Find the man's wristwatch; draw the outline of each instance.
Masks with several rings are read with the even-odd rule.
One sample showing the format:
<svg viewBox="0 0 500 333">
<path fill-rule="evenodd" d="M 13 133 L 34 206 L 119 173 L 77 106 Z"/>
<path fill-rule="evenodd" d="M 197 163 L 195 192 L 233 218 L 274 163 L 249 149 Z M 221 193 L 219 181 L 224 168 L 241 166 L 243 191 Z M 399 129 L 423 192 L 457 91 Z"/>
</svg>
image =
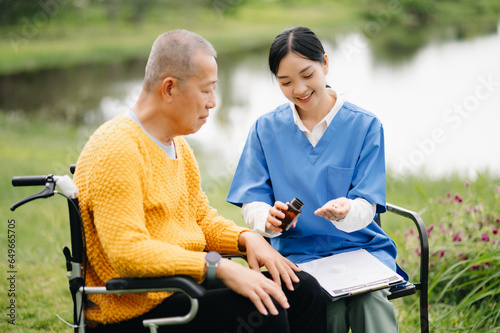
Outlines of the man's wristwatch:
<svg viewBox="0 0 500 333">
<path fill-rule="evenodd" d="M 216 270 L 222 258 L 222 256 L 217 252 L 211 251 L 206 254 L 205 259 L 206 260 L 207 270 L 206 279 L 210 281 L 215 280 L 216 276 Z"/>
</svg>

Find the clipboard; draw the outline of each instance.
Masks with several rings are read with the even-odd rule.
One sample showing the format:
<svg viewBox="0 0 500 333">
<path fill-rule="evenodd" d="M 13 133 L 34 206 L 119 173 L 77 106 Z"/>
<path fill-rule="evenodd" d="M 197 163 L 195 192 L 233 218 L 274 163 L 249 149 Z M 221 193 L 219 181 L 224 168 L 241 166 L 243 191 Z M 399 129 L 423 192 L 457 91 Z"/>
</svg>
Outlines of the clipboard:
<svg viewBox="0 0 500 333">
<path fill-rule="evenodd" d="M 404 278 L 392 270 L 363 248 L 355 251 L 346 252 L 314 260 L 306 263 L 298 264 L 299 268 L 315 277 L 321 286 L 327 294 L 333 300 L 362 293 L 391 287 L 397 285 L 405 284 L 406 282 Z"/>
</svg>

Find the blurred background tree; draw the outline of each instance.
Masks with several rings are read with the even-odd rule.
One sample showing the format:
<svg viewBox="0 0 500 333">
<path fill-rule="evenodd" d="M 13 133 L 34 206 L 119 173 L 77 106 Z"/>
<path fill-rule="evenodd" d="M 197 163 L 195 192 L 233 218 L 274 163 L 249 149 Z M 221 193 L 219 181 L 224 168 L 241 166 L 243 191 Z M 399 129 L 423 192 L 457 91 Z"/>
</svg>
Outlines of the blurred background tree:
<svg viewBox="0 0 500 333">
<path fill-rule="evenodd" d="M 64 22 L 57 29 L 61 35 L 67 27 L 75 24 L 81 29 L 93 24 L 110 25 L 120 23 L 142 26 L 155 22 L 169 23 L 172 18 L 188 20 L 198 18 L 198 13 L 204 13 L 205 17 L 212 15 L 205 23 L 223 18 L 237 15 L 239 11 L 262 8 L 262 18 L 267 17 L 269 23 L 291 21 L 300 22 L 297 18 L 289 15 L 295 10 L 303 10 L 304 22 L 314 22 L 314 8 L 325 8 L 327 14 L 331 15 L 331 22 L 327 23 L 333 26 L 340 21 L 346 26 L 360 30 L 373 46 L 375 53 L 382 59 L 387 58 L 391 60 L 412 55 L 430 40 L 443 39 L 461 39 L 496 31 L 500 14 L 500 0 L 479 0 L 475 1 L 459 0 L 345 0 L 336 2 L 340 12 L 334 11 L 330 2 L 323 0 L 257 0 L 253 1 L 237 0 L 46 0 L 32 1 L 4 0 L 0 3 L 0 24 L 5 32 L 10 32 L 31 26 L 39 27 L 55 22 Z M 239 21 L 243 25 L 262 24 L 258 17 L 254 17 L 249 21 Z M 1 33 L 0 41 L 6 37 L 7 33 Z"/>
<path fill-rule="evenodd" d="M 21 23 L 21 19 L 27 16 L 31 16 L 35 13 L 41 9 L 37 2 L 30 1 L 5 0 L 0 2 L 0 25 L 13 25 Z"/>
<path fill-rule="evenodd" d="M 495 32 L 497 28 L 500 12 L 500 2 L 487 0 L 470 1 L 460 0 L 362 0 L 361 14 L 365 22 L 363 31 L 365 36 L 370 40 L 376 54 L 379 58 L 394 60 L 408 57 L 413 55 L 423 46 L 430 41 L 435 40 L 464 39 L 479 35 Z M 383 33 L 378 32 L 384 27 Z"/>
</svg>

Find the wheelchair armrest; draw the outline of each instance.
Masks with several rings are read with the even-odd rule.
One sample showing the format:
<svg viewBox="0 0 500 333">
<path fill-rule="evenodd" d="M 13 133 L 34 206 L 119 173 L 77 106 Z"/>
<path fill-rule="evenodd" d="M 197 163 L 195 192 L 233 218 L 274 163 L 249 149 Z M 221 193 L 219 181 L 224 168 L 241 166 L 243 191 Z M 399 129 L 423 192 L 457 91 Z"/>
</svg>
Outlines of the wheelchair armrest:
<svg viewBox="0 0 500 333">
<path fill-rule="evenodd" d="M 191 297 L 196 298 L 202 297 L 206 291 L 204 287 L 199 284 L 192 278 L 188 276 L 167 276 L 169 277 L 146 278 L 116 278 L 106 281 L 106 290 L 131 290 L 167 288 L 173 288 L 182 290 Z"/>
<path fill-rule="evenodd" d="M 395 286 L 390 288 L 389 291 L 391 294 L 387 297 L 389 300 L 398 298 L 414 294 L 416 293 L 416 288 L 415 284 L 411 283 L 406 283 L 405 285 Z"/>
<path fill-rule="evenodd" d="M 417 289 L 425 288 L 425 292 L 427 292 L 428 277 L 429 261 L 429 245 L 428 236 L 427 232 L 426 227 L 422 219 L 418 213 L 405 209 L 389 203 L 387 203 L 387 210 L 392 213 L 409 219 L 413 221 L 416 227 L 419 234 L 419 238 L 421 254 L 420 265 L 420 284 L 417 284 Z"/>
<path fill-rule="evenodd" d="M 221 253 L 221 255 L 222 257 L 230 260 L 235 259 L 241 259 L 245 261 L 247 261 L 247 257 L 246 254 L 232 253 Z"/>
</svg>

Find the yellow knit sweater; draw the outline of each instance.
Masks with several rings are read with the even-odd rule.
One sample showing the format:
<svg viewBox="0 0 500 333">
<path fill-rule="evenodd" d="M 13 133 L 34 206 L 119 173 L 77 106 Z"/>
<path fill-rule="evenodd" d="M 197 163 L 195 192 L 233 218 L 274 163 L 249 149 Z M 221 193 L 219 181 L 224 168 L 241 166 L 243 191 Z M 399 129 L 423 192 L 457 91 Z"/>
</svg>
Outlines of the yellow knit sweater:
<svg viewBox="0 0 500 333">
<path fill-rule="evenodd" d="M 88 261 L 86 265 L 86 286 L 103 286 L 108 279 L 119 277 L 148 277 L 178 275 L 190 275 L 200 282 L 203 278 L 205 251 L 238 252 L 238 239 L 241 232 L 249 230 L 237 226 L 232 222 L 217 215 L 217 211 L 209 206 L 207 198 L 201 189 L 199 170 L 193 154 L 187 142 L 181 136 L 174 139 L 177 159 L 169 159 L 165 152 L 146 135 L 136 122 L 123 116 L 119 116 L 104 124 L 96 131 L 84 148 L 79 158 L 74 179 L 79 189 L 79 201 L 85 232 Z M 150 310 L 168 297 L 168 293 L 148 293 L 142 294 L 102 295 L 89 295 L 90 301 L 95 304 L 86 309 L 86 319 L 104 323 L 118 322 L 136 317 Z"/>
</svg>

